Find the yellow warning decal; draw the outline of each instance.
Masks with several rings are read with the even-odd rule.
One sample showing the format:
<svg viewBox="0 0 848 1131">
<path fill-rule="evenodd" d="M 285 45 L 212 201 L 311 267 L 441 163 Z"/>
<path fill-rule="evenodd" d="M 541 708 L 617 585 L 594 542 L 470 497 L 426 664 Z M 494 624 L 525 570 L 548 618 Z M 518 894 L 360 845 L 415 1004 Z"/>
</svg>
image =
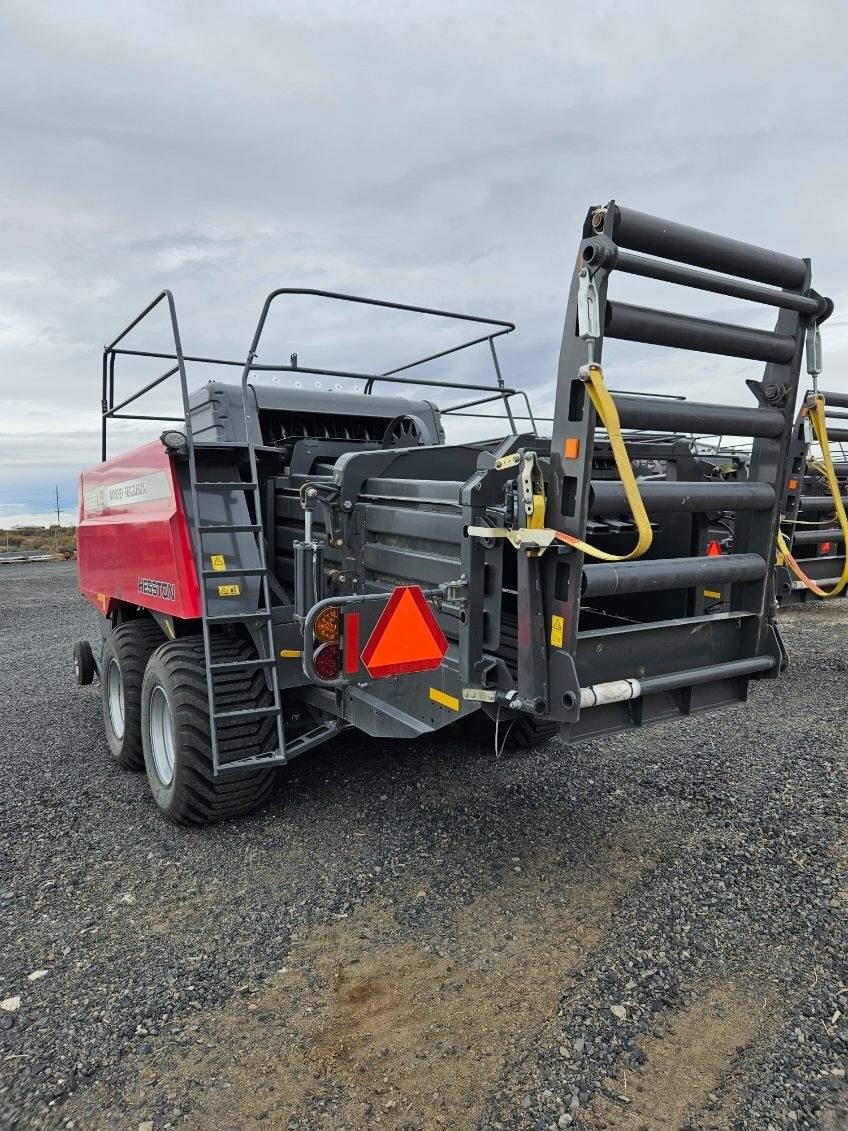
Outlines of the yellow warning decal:
<svg viewBox="0 0 848 1131">
<path fill-rule="evenodd" d="M 429 696 L 430 700 L 442 706 L 457 712 L 460 712 L 460 699 L 436 688 L 430 686 L 429 691 Z"/>
<path fill-rule="evenodd" d="M 722 595 L 720 591 L 708 590 L 704 590 L 704 596 L 709 598 L 716 599 L 721 599 Z"/>
<path fill-rule="evenodd" d="M 217 572 L 226 572 L 226 563 L 224 555 L 218 554 L 214 554 L 210 556 L 210 560 L 213 570 Z"/>
<path fill-rule="evenodd" d="M 559 648 L 563 647 L 564 627 L 564 617 L 556 615 L 552 615 L 551 620 L 551 625 L 550 640 L 551 646 Z"/>
<path fill-rule="evenodd" d="M 217 587 L 218 597 L 235 597 L 240 596 L 240 585 L 233 583 L 231 584 L 220 585 Z"/>
</svg>

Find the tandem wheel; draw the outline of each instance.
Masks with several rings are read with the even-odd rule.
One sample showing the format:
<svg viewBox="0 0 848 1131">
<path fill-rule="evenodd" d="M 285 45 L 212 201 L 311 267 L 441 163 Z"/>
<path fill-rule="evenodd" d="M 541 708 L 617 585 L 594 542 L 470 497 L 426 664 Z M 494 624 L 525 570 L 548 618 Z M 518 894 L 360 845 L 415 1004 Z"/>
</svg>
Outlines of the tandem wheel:
<svg viewBox="0 0 848 1131">
<path fill-rule="evenodd" d="M 93 681 L 97 673 L 93 653 L 88 640 L 79 640 L 74 643 L 73 650 L 73 657 L 75 677 L 78 686 L 89 686 Z"/>
<path fill-rule="evenodd" d="M 110 753 L 117 764 L 126 769 L 140 771 L 144 769 L 141 730 L 141 692 L 145 669 L 150 656 L 163 642 L 165 635 L 153 619 L 145 617 L 126 622 L 113 629 L 105 639 L 101 656 L 101 695 L 104 730 Z"/>
<path fill-rule="evenodd" d="M 274 769 L 259 765 L 214 776 L 204 644 L 202 637 L 185 637 L 164 643 L 150 656 L 144 676 L 140 700 L 141 738 L 149 788 L 160 811 L 173 822 L 184 825 L 205 825 L 245 814 L 267 801 L 275 779 Z M 273 700 L 262 672 L 253 666 L 219 673 L 215 682 L 215 701 L 219 711 L 269 708 Z M 261 715 L 254 718 L 221 721 L 218 726 L 219 751 L 226 757 L 248 757 L 266 752 L 276 741 L 274 719 Z M 256 658 L 255 647 L 242 640 L 214 640 L 213 656 L 216 663 L 250 662 Z"/>
</svg>

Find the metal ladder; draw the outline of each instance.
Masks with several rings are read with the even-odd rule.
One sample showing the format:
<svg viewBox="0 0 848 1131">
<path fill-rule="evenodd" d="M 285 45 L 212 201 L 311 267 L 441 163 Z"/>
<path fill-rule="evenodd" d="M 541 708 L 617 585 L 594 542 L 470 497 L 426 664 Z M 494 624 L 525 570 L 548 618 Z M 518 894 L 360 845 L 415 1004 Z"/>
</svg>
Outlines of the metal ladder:
<svg viewBox="0 0 848 1131">
<path fill-rule="evenodd" d="M 200 493 L 207 491 L 243 491 L 252 497 L 254 519 L 261 517 L 261 505 L 255 448 L 250 442 L 237 444 L 221 443 L 196 444 L 188 440 L 190 493 L 196 536 L 197 570 L 201 596 L 201 619 L 208 698 L 213 772 L 215 776 L 260 766 L 269 767 L 284 765 L 287 761 L 281 699 L 278 682 L 273 673 L 276 666 L 269 577 L 261 522 L 242 524 L 205 523 L 201 521 Z M 274 717 L 277 743 L 276 748 L 248 757 L 221 763 L 218 729 L 219 722 Z M 222 711 L 216 707 L 214 678 L 216 672 L 248 671 L 257 669 L 270 673 L 269 683 L 273 702 L 271 706 Z M 261 580 L 260 609 L 252 613 L 208 614 L 207 583 L 211 578 L 255 577 Z M 259 566 L 227 568 L 220 571 L 205 567 L 204 536 L 249 533 L 256 539 Z M 226 624 L 254 628 L 266 654 L 256 659 L 213 662 L 210 627 Z M 205 449 L 218 450 L 247 451 L 250 468 L 250 480 L 220 481 L 198 481 L 195 451 Z"/>
<path fill-rule="evenodd" d="M 107 423 L 117 418 L 171 422 L 177 420 L 184 424 L 189 481 L 193 547 L 201 600 L 201 621 L 208 700 L 213 770 L 215 776 L 254 767 L 284 765 L 287 760 L 281 701 L 277 679 L 273 673 L 276 665 L 271 612 L 269 577 L 261 524 L 202 524 L 199 493 L 206 491 L 243 491 L 252 493 L 255 519 L 262 515 L 255 449 L 246 431 L 247 442 L 196 443 L 193 436 L 185 357 L 173 294 L 167 289 L 158 294 L 103 351 L 101 412 L 102 420 L 101 450 L 103 462 L 107 457 Z M 275 717 L 277 748 L 251 757 L 221 763 L 217 723 L 229 720 L 263 717 Z M 271 673 L 268 680 L 273 700 L 273 706 L 218 712 L 215 702 L 214 673 L 252 669 Z M 262 608 L 250 614 L 209 615 L 206 584 L 211 577 L 221 577 L 260 576 Z M 257 539 L 259 565 L 217 571 L 204 568 L 204 536 L 212 534 L 251 532 Z M 256 659 L 219 662 L 212 661 L 210 625 L 239 624 L 255 628 L 264 655 Z M 143 357 L 164 357 L 176 362 L 162 374 L 115 405 L 115 361 L 121 353 Z M 250 481 L 197 481 L 196 450 L 247 452 L 250 466 Z M 173 354 L 130 349 L 122 345 L 128 334 L 164 303 L 167 309 L 174 347 Z M 175 375 L 179 377 L 183 417 L 121 414 L 122 410 Z M 187 360 L 217 365 L 222 363 L 216 359 L 193 357 Z"/>
</svg>

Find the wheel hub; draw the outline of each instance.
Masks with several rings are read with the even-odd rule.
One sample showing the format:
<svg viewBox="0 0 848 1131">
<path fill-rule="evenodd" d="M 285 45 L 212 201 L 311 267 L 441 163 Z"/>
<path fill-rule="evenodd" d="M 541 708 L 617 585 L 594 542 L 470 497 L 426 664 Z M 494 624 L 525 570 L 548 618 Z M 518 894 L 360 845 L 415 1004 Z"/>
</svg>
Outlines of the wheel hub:
<svg viewBox="0 0 848 1131">
<path fill-rule="evenodd" d="M 123 739 L 125 727 L 125 709 L 123 680 L 117 660 L 113 657 L 109 661 L 106 678 L 107 686 L 107 696 L 110 724 L 117 739 Z"/>
<path fill-rule="evenodd" d="M 149 712 L 149 740 L 156 773 L 163 785 L 170 785 L 174 775 L 175 749 L 173 718 L 169 702 L 163 687 L 156 685 L 152 691 Z"/>
</svg>

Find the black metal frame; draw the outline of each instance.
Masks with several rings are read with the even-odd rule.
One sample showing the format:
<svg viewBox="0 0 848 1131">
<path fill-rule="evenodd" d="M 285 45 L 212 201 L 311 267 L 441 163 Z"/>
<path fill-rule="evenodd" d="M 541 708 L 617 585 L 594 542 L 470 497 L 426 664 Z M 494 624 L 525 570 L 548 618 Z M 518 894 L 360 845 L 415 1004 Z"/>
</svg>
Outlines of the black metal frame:
<svg viewBox="0 0 848 1131">
<path fill-rule="evenodd" d="M 210 630 L 218 624 L 243 625 L 256 642 L 260 659 L 230 663 L 224 667 L 276 666 L 271 590 L 275 582 L 267 564 L 265 538 L 261 536 L 260 478 L 255 445 L 252 441 L 246 387 L 254 372 L 295 372 L 365 380 L 364 395 L 371 395 L 375 382 L 473 390 L 487 395 L 458 405 L 462 409 L 501 400 L 512 432 L 517 432 L 509 397 L 522 396 L 532 419 L 532 409 L 525 393 L 505 386 L 493 340 L 516 329 L 511 322 L 321 290 L 283 287 L 268 294 L 245 362 L 184 354 L 173 296 L 169 290 L 163 291 L 104 348 L 102 363 L 101 432 L 101 459 L 106 461 L 108 420 L 123 419 L 176 422 L 181 418 L 121 411 L 174 376 L 179 375 L 188 470 L 191 534 L 201 598 L 201 626 L 208 697 L 213 775 L 259 765 L 276 766 L 339 729 L 337 720 L 319 727 L 317 732 L 294 740 L 287 748 L 278 678 L 268 678 L 274 707 L 222 713 L 216 709 L 214 672 L 222 666 L 213 663 Z M 283 295 L 310 296 L 491 326 L 490 332 L 376 375 L 325 368 L 258 364 L 254 357 L 273 301 Z M 210 483 L 199 481 L 185 362 L 242 367 L 241 389 L 245 428 L 245 450 L 250 469 L 249 480 L 239 480 L 237 465 L 228 482 Z M 224 537 L 245 532 L 255 535 L 256 564 L 231 571 L 233 575 L 259 578 L 261 607 L 255 611 L 210 615 L 208 585 L 224 576 L 204 567 L 204 536 Z M 397 376 L 412 369 L 487 341 L 496 375 L 495 386 L 459 381 L 441 381 L 417 376 L 411 379 Z M 220 755 L 218 721 L 274 714 L 277 747 L 246 759 L 222 763 Z M 177 364 L 115 404 L 116 360 L 120 355 L 173 360 Z M 132 349 L 120 346 L 127 336 L 163 302 L 167 303 L 174 353 Z M 241 491 L 254 502 L 251 522 L 202 522 L 199 491 L 218 493 Z"/>
<path fill-rule="evenodd" d="M 103 351 L 101 413 L 101 460 L 107 459 L 107 424 L 110 419 L 126 419 L 177 422 L 179 417 L 121 413 L 121 410 L 179 373 L 185 422 L 189 413 L 185 362 L 242 368 L 242 389 L 246 388 L 253 372 L 283 372 L 360 380 L 364 382 L 364 394 L 371 394 L 376 382 L 473 391 L 490 395 L 441 409 L 441 415 L 473 415 L 456 411 L 496 401 L 502 402 L 506 419 L 513 434 L 517 431 L 510 401 L 511 396 L 523 398 L 529 418 L 536 424 L 526 392 L 505 386 L 495 346 L 495 339 L 515 331 L 515 324 L 508 321 L 312 288 L 277 288 L 265 300 L 246 361 L 183 354 L 174 302 L 171 291 L 162 291 Z M 255 358 L 272 303 L 280 296 L 307 296 L 494 327 L 491 332 L 471 338 L 453 346 L 379 373 L 367 373 L 322 367 L 256 363 Z M 397 375 L 483 343 L 488 343 L 496 378 L 494 385 L 432 379 L 418 376 L 408 379 Z M 116 360 L 120 355 L 177 361 L 176 365 L 115 405 L 115 380 Z M 167 300 L 175 347 L 175 353 L 121 348 L 120 344 L 163 300 Z"/>
<path fill-rule="evenodd" d="M 744 699 L 749 678 L 777 673 L 785 658 L 774 623 L 772 565 L 805 332 L 833 308 L 810 288 L 810 263 L 626 210 L 612 203 L 589 210 L 571 286 L 559 363 L 551 443 L 540 439 L 526 393 L 505 386 L 494 341 L 514 329 L 513 323 L 322 290 L 280 287 L 266 297 L 244 362 L 182 355 L 172 296 L 165 291 L 103 352 L 103 458 L 108 420 L 175 374 L 179 374 L 186 425 L 196 554 L 202 579 L 201 526 L 185 366 L 188 361 L 239 367 L 246 441 L 219 445 L 240 450 L 238 476 L 249 462 L 250 476 L 237 486 L 254 494 L 251 525 L 205 527 L 222 533 L 248 531 L 256 538 L 256 555 L 241 572 L 262 574 L 264 608 L 241 618 L 262 619 L 271 640 L 273 628 L 309 629 L 319 601 L 372 605 L 404 578 L 434 595 L 447 586 L 454 596 L 438 610 L 441 617 L 455 617 L 450 655 L 440 669 L 462 711 L 505 706 L 559 722 L 567 738 L 587 737 Z M 584 564 L 583 554 L 564 544 L 529 553 L 485 533 L 528 524 L 518 504 L 527 488 L 527 460 L 546 494 L 545 526 L 582 539 L 600 536 L 615 553 L 632 537 L 622 493 L 580 371 L 588 361 L 600 362 L 604 336 L 762 360 L 768 363 L 762 380 L 747 382 L 757 404 L 747 407 L 717 406 L 646 393 L 616 393 L 614 399 L 628 444 L 645 454 L 662 445 L 681 468 L 694 462 L 691 448 L 678 434 L 715 430 L 753 438 L 749 482 L 700 482 L 682 470 L 677 482 L 643 484 L 646 502 L 667 528 L 686 531 L 670 553 L 616 566 Z M 253 442 L 255 398 L 246 392 L 255 372 L 303 373 L 365 381 L 365 396 L 379 383 L 465 389 L 476 395 L 440 410 L 443 415 L 491 417 L 467 411 L 501 401 L 511 433 L 500 441 L 440 447 L 339 452 L 326 441 L 333 473 L 309 480 L 286 473 L 281 504 L 295 537 L 291 550 L 295 601 L 272 625 L 259 493 L 260 475 L 275 463 L 272 451 Z M 258 349 L 274 301 L 294 294 L 482 324 L 487 332 L 380 374 L 257 362 Z M 430 726 L 420 707 L 423 676 L 393 683 L 346 678 L 332 691 L 318 687 L 306 656 L 301 677 L 287 676 L 306 702 L 374 733 L 399 734 Z M 774 333 L 607 301 L 608 278 L 616 270 L 761 303 L 779 310 Z M 645 592 L 676 592 L 676 610 L 638 621 L 611 614 L 612 628 L 581 621 L 582 596 L 601 602 Z M 417 367 L 488 342 L 496 377 L 494 385 L 409 376 Z M 122 345 L 128 333 L 165 298 L 171 314 L 174 354 L 130 349 Z M 133 395 L 115 404 L 115 359 L 127 354 L 177 362 Z M 701 539 L 711 510 L 735 513 L 733 558 L 704 560 Z M 323 509 L 324 540 L 313 537 L 313 514 L 300 490 L 309 486 Z M 523 395 L 533 430 L 519 433 L 509 398 Z M 701 591 L 706 583 L 725 588 L 721 611 L 707 611 Z M 599 690 L 616 682 L 642 686 L 636 703 L 625 692 L 612 700 Z M 597 326 L 587 316 L 587 279 L 593 289 Z M 283 733 L 270 761 L 285 759 Z M 203 622 L 208 666 L 207 614 L 204 595 Z"/>
<path fill-rule="evenodd" d="M 809 262 L 619 207 L 612 201 L 588 211 L 571 287 L 561 351 L 551 451 L 547 522 L 559 530 L 584 538 L 589 515 L 592 456 L 597 421 L 578 370 L 589 361 L 600 361 L 604 336 L 652 344 L 757 359 L 768 362 L 762 382 L 747 382 L 758 403 L 750 408 L 645 401 L 641 398 L 615 398 L 622 426 L 655 427 L 678 432 L 714 430 L 754 437 L 749 475 L 754 482 L 773 487 L 769 506 L 738 511 L 735 524 L 735 553 L 741 556 L 756 554 L 766 563 L 772 559 L 806 330 L 832 313 L 832 303 L 811 290 Z M 766 332 L 607 301 L 608 282 L 615 270 L 766 304 L 779 309 L 775 331 Z M 549 684 L 568 689 L 581 640 L 579 613 L 584 572 L 583 554 L 571 554 L 567 582 L 560 580 L 556 558 L 548 558 L 543 568 L 544 599 L 537 602 L 539 613 L 562 615 L 566 631 L 562 649 L 550 649 Z M 782 655 L 771 618 L 774 572 L 758 570 L 747 577 L 739 576 L 730 585 L 729 614 L 744 618 L 740 658 L 752 660 L 771 651 L 775 675 Z M 589 281 L 596 290 L 598 332 L 581 336 L 581 290 Z M 660 631 L 649 626 L 639 641 L 640 663 L 654 651 L 653 639 L 670 648 L 675 629 L 672 624 Z M 570 686 L 571 698 L 560 718 L 576 727 L 579 714 L 573 703 L 577 690 Z M 564 457 L 566 439 L 579 440 L 580 457 L 572 460 Z M 691 617 L 680 623 L 683 632 L 691 632 L 696 622 Z M 719 664 L 711 678 L 722 680 Z M 634 251 L 659 257 L 646 260 Z M 692 571 L 684 561 L 677 568 Z M 632 632 L 625 642 L 634 647 Z"/>
</svg>

